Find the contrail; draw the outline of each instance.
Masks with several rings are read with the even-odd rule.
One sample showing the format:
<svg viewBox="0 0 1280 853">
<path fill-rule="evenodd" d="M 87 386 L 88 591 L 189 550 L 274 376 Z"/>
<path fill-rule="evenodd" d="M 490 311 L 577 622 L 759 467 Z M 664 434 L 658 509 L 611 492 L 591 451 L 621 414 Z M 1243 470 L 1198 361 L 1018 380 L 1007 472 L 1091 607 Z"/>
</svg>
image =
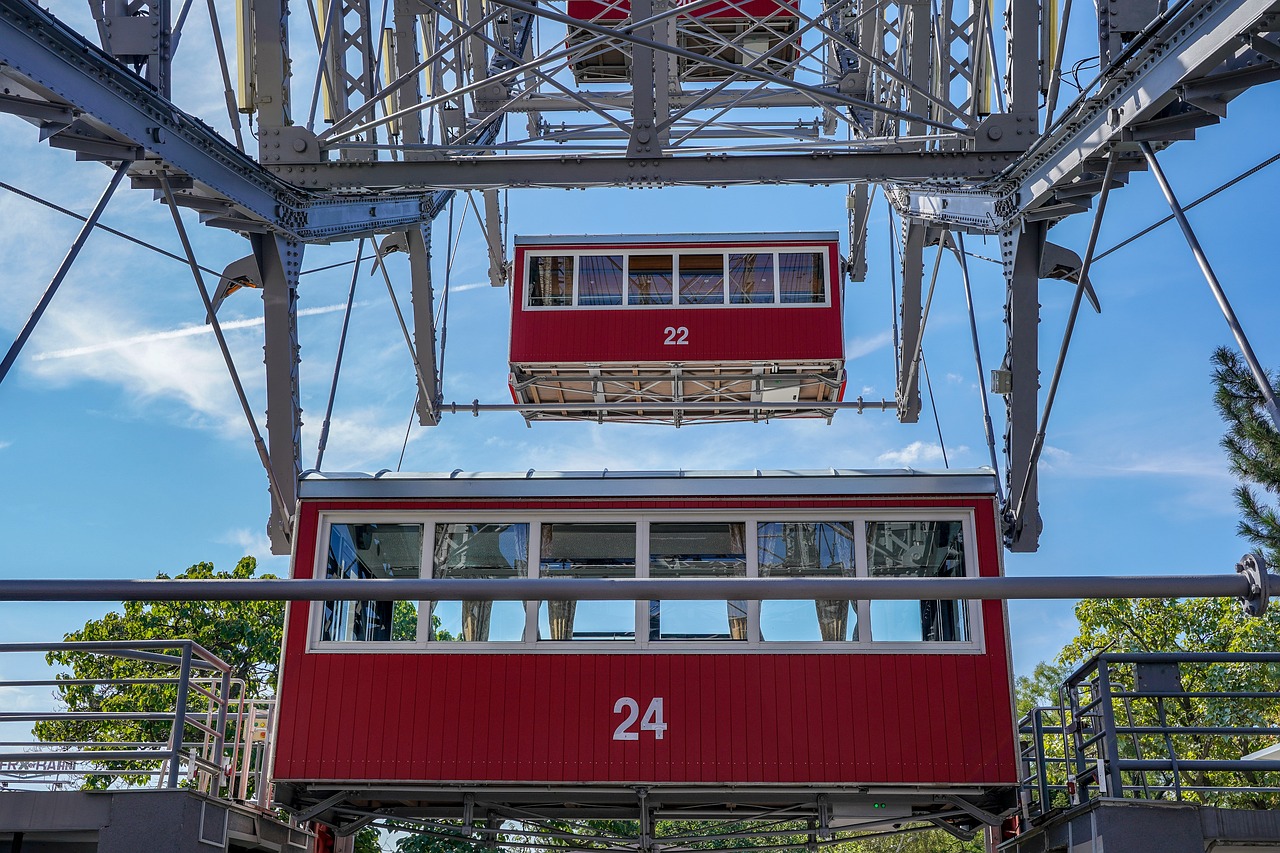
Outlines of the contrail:
<svg viewBox="0 0 1280 853">
<path fill-rule="evenodd" d="M 152 342 L 196 336 L 211 333 L 213 327 L 203 324 L 180 327 L 176 329 L 156 332 L 84 346 L 43 352 L 34 355 L 31 361 L 40 361 L 75 357 Z M 299 317 L 326 314 L 345 310 L 345 303 L 301 309 L 297 312 Z M 232 330 L 256 327 L 263 325 L 263 319 L 260 317 L 220 323 L 223 330 Z M 358 302 L 354 304 L 361 307 L 368 304 Z"/>
</svg>

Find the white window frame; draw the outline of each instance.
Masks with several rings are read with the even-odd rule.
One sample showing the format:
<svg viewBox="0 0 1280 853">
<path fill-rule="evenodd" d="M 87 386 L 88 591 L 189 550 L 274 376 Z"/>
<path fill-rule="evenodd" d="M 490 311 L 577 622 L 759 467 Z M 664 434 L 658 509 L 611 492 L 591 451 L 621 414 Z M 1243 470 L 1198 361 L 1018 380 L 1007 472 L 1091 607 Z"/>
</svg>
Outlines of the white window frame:
<svg viewBox="0 0 1280 853">
<path fill-rule="evenodd" d="M 807 309 L 832 307 L 833 289 L 837 283 L 833 278 L 829 244 L 816 243 L 787 245 L 773 244 L 727 246 L 721 248 L 723 277 L 722 301 L 718 303 L 684 303 L 680 301 L 680 280 L 679 259 L 681 254 L 715 255 L 717 250 L 693 245 L 666 248 L 655 246 L 630 248 L 612 247 L 551 248 L 525 249 L 522 267 L 522 310 L 532 312 L 578 310 L 602 311 L 633 310 L 668 310 L 678 308 L 683 310 L 750 309 L 773 309 L 780 308 Z M 733 303 L 730 298 L 728 275 L 730 254 L 771 253 L 773 259 L 774 297 L 770 303 Z M 640 255 L 671 255 L 673 259 L 672 286 L 672 302 L 665 304 L 640 304 L 631 302 L 629 290 L 630 257 Z M 779 254 L 815 253 L 821 255 L 823 272 L 823 299 L 818 302 L 782 303 Z M 619 256 L 623 257 L 622 278 L 622 303 L 617 305 L 579 305 L 580 290 L 581 258 L 585 256 Z M 529 268 L 534 257 L 572 257 L 574 261 L 570 305 L 532 305 Z"/>
<path fill-rule="evenodd" d="M 962 521 L 966 577 L 979 577 L 975 511 L 968 507 L 909 508 L 681 510 L 521 511 L 517 509 L 494 511 L 433 510 L 385 512 L 374 510 L 320 512 L 312 576 L 324 580 L 330 525 L 355 523 L 420 524 L 424 529 L 420 577 L 432 578 L 436 523 L 523 523 L 528 525 L 528 578 L 538 579 L 540 566 L 541 523 L 635 522 L 636 526 L 636 578 L 649 578 L 649 523 L 657 521 L 744 522 L 747 578 L 758 578 L 758 523 L 779 521 L 842 522 L 855 524 L 856 577 L 869 577 L 866 528 L 869 521 Z M 760 601 L 749 600 L 747 640 L 649 640 L 648 632 L 649 600 L 635 602 L 635 640 L 537 640 L 540 599 L 525 602 L 525 627 L 521 641 L 430 641 L 430 602 L 418 601 L 418 638 L 413 641 L 321 641 L 320 636 L 324 601 L 310 603 L 307 653 L 382 653 L 677 654 L 806 653 L 835 654 L 985 654 L 986 648 L 981 599 L 964 600 L 968 641 L 875 641 L 869 599 L 857 599 L 858 640 L 852 641 L 769 641 L 760 639 Z"/>
</svg>

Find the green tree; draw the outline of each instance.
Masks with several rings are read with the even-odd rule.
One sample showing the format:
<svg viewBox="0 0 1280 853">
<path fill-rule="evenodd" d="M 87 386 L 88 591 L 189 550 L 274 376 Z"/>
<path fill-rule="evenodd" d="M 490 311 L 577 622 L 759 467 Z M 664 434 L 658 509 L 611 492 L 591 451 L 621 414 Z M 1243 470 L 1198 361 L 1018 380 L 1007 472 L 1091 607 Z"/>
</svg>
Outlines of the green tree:
<svg viewBox="0 0 1280 853">
<path fill-rule="evenodd" d="M 248 602 L 168 601 L 164 602 L 125 602 L 122 609 L 88 621 L 81 629 L 64 635 L 67 641 L 193 640 L 229 664 L 232 678 L 242 680 L 246 697 L 257 698 L 273 696 L 278 672 L 284 609 L 283 602 Z M 174 677 L 176 666 L 94 653 L 59 651 L 45 655 L 49 664 L 65 668 L 56 678 L 70 682 L 57 687 L 54 694 L 67 711 L 108 713 L 171 712 L 176 705 L 177 685 L 147 681 Z M 165 743 L 170 737 L 170 723 L 165 720 L 110 719 L 104 720 L 61 720 L 38 721 L 32 733 L 45 742 L 136 743 Z M 253 579 L 256 572 L 256 560 L 245 556 L 231 572 L 216 572 L 212 563 L 197 563 L 175 578 L 180 579 Z M 145 769 L 145 764 L 101 761 L 104 773 L 86 778 L 86 788 L 104 788 L 118 778 L 131 783 L 147 782 L 146 778 L 126 771 Z M 70 683 L 84 680 L 110 683 Z M 158 579 L 169 579 L 169 575 L 160 572 Z"/>
<path fill-rule="evenodd" d="M 1213 353 L 1214 403 L 1227 425 L 1227 431 L 1221 443 L 1228 455 L 1231 469 L 1241 481 L 1234 494 L 1242 516 L 1238 528 L 1240 534 L 1263 550 L 1263 555 L 1272 566 L 1280 564 L 1280 516 L 1275 508 L 1261 501 L 1255 487 L 1273 496 L 1280 494 L 1280 435 L 1263 409 L 1263 397 L 1251 372 L 1241 355 L 1223 346 Z M 1272 386 L 1278 383 L 1271 377 Z"/>
</svg>

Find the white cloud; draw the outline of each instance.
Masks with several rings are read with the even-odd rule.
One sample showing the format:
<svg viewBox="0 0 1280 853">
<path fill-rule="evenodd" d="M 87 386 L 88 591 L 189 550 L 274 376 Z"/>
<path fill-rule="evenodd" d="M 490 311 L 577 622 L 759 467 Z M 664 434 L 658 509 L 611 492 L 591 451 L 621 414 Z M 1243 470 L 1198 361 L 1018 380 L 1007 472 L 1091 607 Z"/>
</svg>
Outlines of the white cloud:
<svg viewBox="0 0 1280 853">
<path fill-rule="evenodd" d="M 147 332 L 137 335 L 70 348 L 40 352 L 32 356 L 32 361 L 44 361 L 52 359 L 72 358 L 156 342 L 213 334 L 213 326 L 201 324 L 183 326 L 173 329 Z M 223 332 L 243 329 L 261 327 L 264 321 L 262 317 L 225 321 L 219 323 Z M 298 317 L 326 314 L 345 310 L 345 303 L 297 310 Z M 368 304 L 356 302 L 353 307 L 362 307 Z"/>
<path fill-rule="evenodd" d="M 7 449 L 12 446 L 12 442 L 5 440 L 0 440 L 0 451 Z"/>
<path fill-rule="evenodd" d="M 846 343 L 845 352 L 846 360 L 854 360 L 892 345 L 892 331 L 883 331 L 873 336 L 851 339 Z"/>
<path fill-rule="evenodd" d="M 894 467 L 912 468 L 921 463 L 936 464 L 940 465 L 943 461 L 943 452 L 940 445 L 920 441 L 915 441 L 903 448 L 882 453 L 877 457 L 876 462 L 890 465 Z"/>
</svg>

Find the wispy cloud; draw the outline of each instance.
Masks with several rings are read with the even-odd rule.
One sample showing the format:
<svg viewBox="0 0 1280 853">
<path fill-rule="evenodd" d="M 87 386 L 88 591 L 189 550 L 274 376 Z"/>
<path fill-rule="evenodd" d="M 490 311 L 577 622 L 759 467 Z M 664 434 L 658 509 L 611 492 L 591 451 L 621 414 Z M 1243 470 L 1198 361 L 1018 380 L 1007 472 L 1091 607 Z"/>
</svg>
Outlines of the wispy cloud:
<svg viewBox="0 0 1280 853">
<path fill-rule="evenodd" d="M 919 463 L 942 464 L 944 455 L 941 446 L 936 444 L 919 441 L 915 441 L 903 448 L 888 451 L 880 454 L 877 458 L 878 463 L 890 465 L 896 467 L 916 467 Z"/>
<path fill-rule="evenodd" d="M 32 361 L 72 358 L 152 343 L 213 334 L 212 326 L 202 324 L 182 326 L 173 329 L 142 333 L 138 335 L 70 348 L 41 352 L 32 356 Z M 221 322 L 221 328 L 225 331 L 261 327 L 264 321 L 261 317 Z M 298 317 L 321 315 L 345 310 L 345 303 L 297 310 Z M 357 303 L 354 307 L 362 307 L 370 303 Z"/>
<path fill-rule="evenodd" d="M 7 449 L 12 446 L 12 442 L 5 440 L 0 440 L 0 451 Z"/>
<path fill-rule="evenodd" d="M 846 343 L 846 360 L 853 360 L 875 352 L 892 344 L 892 332 L 886 330 L 872 336 L 852 339 Z"/>
</svg>

